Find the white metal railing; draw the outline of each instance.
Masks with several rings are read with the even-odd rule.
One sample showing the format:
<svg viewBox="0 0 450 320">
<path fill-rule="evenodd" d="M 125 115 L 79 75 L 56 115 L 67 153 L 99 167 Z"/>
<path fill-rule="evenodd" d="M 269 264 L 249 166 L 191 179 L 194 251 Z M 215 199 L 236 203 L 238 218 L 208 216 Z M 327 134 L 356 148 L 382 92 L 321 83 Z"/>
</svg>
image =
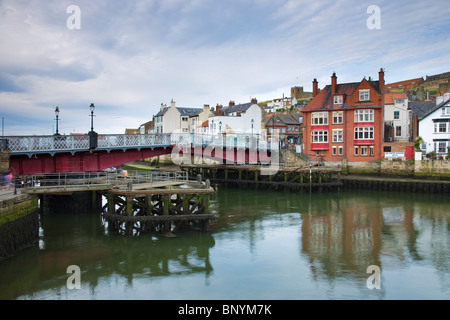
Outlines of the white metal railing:
<svg viewBox="0 0 450 320">
<path fill-rule="evenodd" d="M 97 144 L 97 149 L 141 148 L 145 147 L 179 145 L 189 145 L 194 146 L 198 145 L 216 147 L 246 148 L 268 150 L 279 150 L 279 144 L 278 140 L 271 141 L 261 140 L 258 135 L 242 134 L 229 134 L 211 135 L 179 133 L 174 133 L 170 134 L 112 134 L 98 135 Z M 2 138 L 4 143 L 12 153 L 21 153 L 32 154 L 41 152 L 78 151 L 88 150 L 90 146 L 89 135 L 55 135 L 51 136 L 10 136 Z"/>
<path fill-rule="evenodd" d="M 138 184 L 171 181 L 189 181 L 188 172 L 184 171 L 167 172 L 127 171 L 126 175 L 121 172 L 102 172 L 78 172 L 41 174 L 26 176 L 14 180 L 15 188 L 33 189 L 42 188 L 74 188 L 92 186 L 103 186 L 108 187 L 126 185 L 131 182 L 133 184 Z"/>
</svg>

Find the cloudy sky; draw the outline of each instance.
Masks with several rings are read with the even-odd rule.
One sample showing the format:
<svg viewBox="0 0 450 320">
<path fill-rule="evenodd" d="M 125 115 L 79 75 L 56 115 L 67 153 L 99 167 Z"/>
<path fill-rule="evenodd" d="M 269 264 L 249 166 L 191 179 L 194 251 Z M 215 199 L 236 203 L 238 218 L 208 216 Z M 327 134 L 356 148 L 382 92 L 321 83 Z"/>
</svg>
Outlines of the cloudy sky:
<svg viewBox="0 0 450 320">
<path fill-rule="evenodd" d="M 46 135 L 55 133 L 55 106 L 60 108 L 59 133 L 87 133 L 90 129 L 90 103 L 95 103 L 94 129 L 99 133 L 124 133 L 126 128 L 135 128 L 151 119 L 163 103 L 169 104 L 172 99 L 180 106 L 201 108 L 205 103 L 213 107 L 233 100 L 237 103 L 249 102 L 252 97 L 262 101 L 289 95 L 291 86 L 303 86 L 306 92 L 312 90 L 312 79 L 317 78 L 321 88 L 330 83 L 330 75 L 336 71 L 339 82 L 354 82 L 370 76 L 377 79 L 379 68 L 385 68 L 387 83 L 431 75 L 450 71 L 450 8 L 448 0 L 421 1 L 362 0 L 225 0 L 143 0 L 129 1 L 87 0 L 83 1 L 47 0 L 0 0 L 0 113 L 4 135 Z M 374 4 L 380 9 L 379 16 L 367 9 Z M 376 22 L 380 22 L 379 29 L 371 28 Z M 71 10 L 73 4 L 80 12 Z"/>
</svg>

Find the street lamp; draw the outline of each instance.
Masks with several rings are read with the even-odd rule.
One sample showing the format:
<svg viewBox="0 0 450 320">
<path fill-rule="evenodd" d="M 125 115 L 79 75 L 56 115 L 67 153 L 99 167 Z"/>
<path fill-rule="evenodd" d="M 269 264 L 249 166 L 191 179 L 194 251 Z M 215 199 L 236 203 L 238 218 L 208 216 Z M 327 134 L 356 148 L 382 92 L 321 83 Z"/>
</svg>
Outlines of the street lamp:
<svg viewBox="0 0 450 320">
<path fill-rule="evenodd" d="M 92 152 L 92 149 L 96 149 L 98 144 L 98 135 L 93 129 L 93 121 L 95 105 L 92 102 L 90 106 L 91 116 L 91 131 L 88 133 L 89 137 L 89 148 Z"/>
<path fill-rule="evenodd" d="M 92 102 L 90 106 L 91 116 L 91 131 L 93 131 L 93 122 L 94 112 L 95 106 Z"/>
<path fill-rule="evenodd" d="M 59 117 L 59 112 L 60 114 L 59 108 L 57 105 L 55 109 L 56 123 L 56 131 L 55 135 L 59 135 L 58 125 Z"/>
</svg>

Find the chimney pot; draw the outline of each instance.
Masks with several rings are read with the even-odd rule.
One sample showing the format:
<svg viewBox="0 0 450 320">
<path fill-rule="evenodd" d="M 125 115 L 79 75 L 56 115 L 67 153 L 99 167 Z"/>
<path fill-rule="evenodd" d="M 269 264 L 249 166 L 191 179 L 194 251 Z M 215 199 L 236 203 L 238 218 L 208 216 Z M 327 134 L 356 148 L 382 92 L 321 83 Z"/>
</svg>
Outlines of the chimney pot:
<svg viewBox="0 0 450 320">
<path fill-rule="evenodd" d="M 318 93 L 318 82 L 316 78 L 314 78 L 312 85 L 313 83 L 313 94 L 312 94 L 314 98 Z"/>
<path fill-rule="evenodd" d="M 333 96 L 336 92 L 337 86 L 337 80 L 336 73 L 334 72 L 331 78 L 331 89 Z"/>
</svg>

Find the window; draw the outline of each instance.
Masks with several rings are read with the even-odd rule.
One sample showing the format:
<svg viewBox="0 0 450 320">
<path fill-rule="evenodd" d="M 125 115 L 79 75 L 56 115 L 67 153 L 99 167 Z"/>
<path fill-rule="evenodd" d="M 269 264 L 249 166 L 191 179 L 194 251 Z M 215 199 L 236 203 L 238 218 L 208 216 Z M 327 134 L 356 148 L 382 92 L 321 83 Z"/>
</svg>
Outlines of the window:
<svg viewBox="0 0 450 320">
<path fill-rule="evenodd" d="M 311 134 L 311 142 L 314 143 L 327 143 L 328 141 L 328 131 L 312 131 Z"/>
<path fill-rule="evenodd" d="M 357 122 L 373 122 L 374 120 L 374 110 L 372 109 L 364 109 L 362 110 L 356 110 L 354 114 L 354 121 Z"/>
<path fill-rule="evenodd" d="M 448 124 L 445 122 L 435 122 L 434 125 L 434 132 L 437 133 L 445 133 L 450 131 L 450 123 Z"/>
<path fill-rule="evenodd" d="M 343 96 L 341 95 L 337 95 L 335 96 L 334 97 L 334 101 L 333 101 L 335 105 L 338 105 L 343 103 Z"/>
<path fill-rule="evenodd" d="M 343 142 L 343 131 L 342 129 L 332 130 L 333 135 L 332 142 Z"/>
<path fill-rule="evenodd" d="M 343 122 L 343 111 L 337 111 L 333 112 L 333 124 L 342 124 Z"/>
<path fill-rule="evenodd" d="M 372 157 L 374 156 L 374 146 L 370 146 L 369 149 L 369 156 Z"/>
<path fill-rule="evenodd" d="M 328 123 L 328 112 L 314 112 L 312 113 L 311 124 L 314 125 L 327 125 Z"/>
<path fill-rule="evenodd" d="M 291 126 L 288 126 L 287 129 L 288 133 L 289 132 L 293 131 L 291 130 Z"/>
<path fill-rule="evenodd" d="M 394 103 L 397 104 L 401 104 L 405 103 L 405 99 L 394 99 Z"/>
<path fill-rule="evenodd" d="M 354 156 L 358 156 L 359 154 L 359 148 L 360 147 L 356 146 L 354 148 Z"/>
<path fill-rule="evenodd" d="M 437 152 L 442 153 L 446 153 L 447 151 L 447 143 L 445 142 L 439 142 L 435 144 L 435 148 Z"/>
<path fill-rule="evenodd" d="M 366 146 L 361 146 L 361 156 L 366 156 L 368 155 L 367 151 L 368 153 L 368 147 Z"/>
<path fill-rule="evenodd" d="M 396 120 L 400 119 L 400 111 L 394 111 L 394 119 Z"/>
<path fill-rule="evenodd" d="M 188 117 L 182 117 L 182 121 L 188 121 Z"/>
<path fill-rule="evenodd" d="M 182 132 L 188 132 L 188 128 L 184 128 L 183 127 Z"/>
<path fill-rule="evenodd" d="M 354 135 L 355 140 L 373 140 L 374 138 L 374 128 L 372 127 L 356 127 L 355 130 L 355 137 Z"/>
<path fill-rule="evenodd" d="M 339 156 L 343 156 L 343 146 L 338 146 L 338 152 Z"/>
<path fill-rule="evenodd" d="M 367 90 L 359 90 L 359 101 L 369 101 L 370 99 L 370 90 L 366 89 Z"/>
<path fill-rule="evenodd" d="M 194 125 L 195 125 L 195 123 L 196 119 L 194 118 L 192 118 L 192 120 L 191 124 Z"/>
<path fill-rule="evenodd" d="M 450 115 L 450 107 L 443 107 L 442 110 L 442 115 Z"/>
<path fill-rule="evenodd" d="M 398 137 L 402 136 L 402 130 L 401 126 L 397 126 L 394 128 L 396 128 L 395 132 L 395 136 Z"/>
<path fill-rule="evenodd" d="M 338 147 L 334 146 L 332 148 L 332 155 L 335 156 L 337 155 L 337 148 Z"/>
</svg>

